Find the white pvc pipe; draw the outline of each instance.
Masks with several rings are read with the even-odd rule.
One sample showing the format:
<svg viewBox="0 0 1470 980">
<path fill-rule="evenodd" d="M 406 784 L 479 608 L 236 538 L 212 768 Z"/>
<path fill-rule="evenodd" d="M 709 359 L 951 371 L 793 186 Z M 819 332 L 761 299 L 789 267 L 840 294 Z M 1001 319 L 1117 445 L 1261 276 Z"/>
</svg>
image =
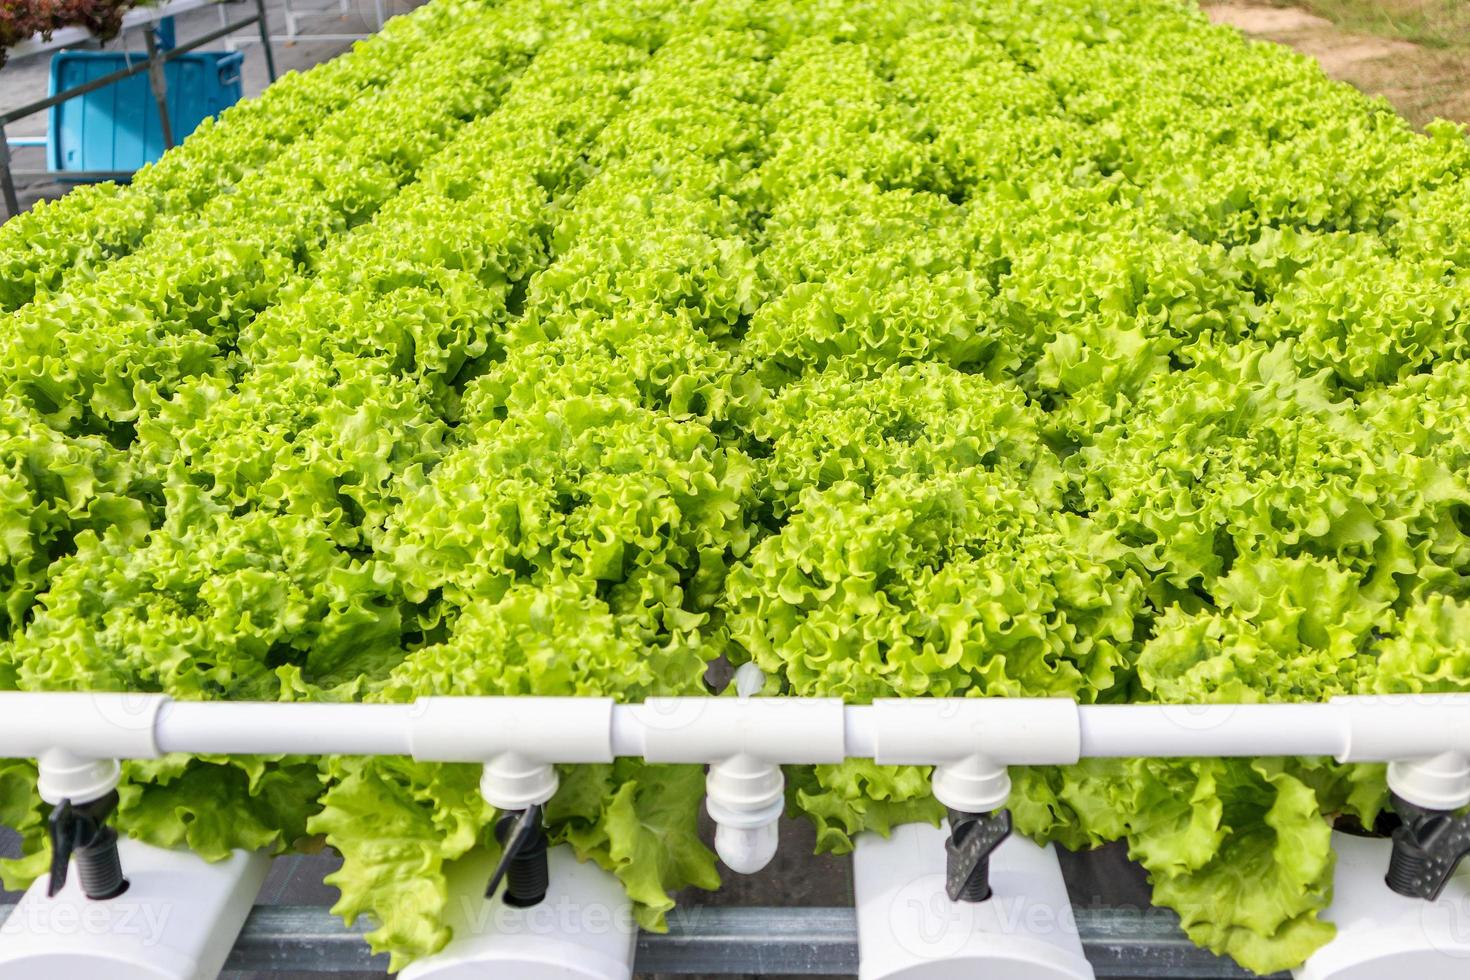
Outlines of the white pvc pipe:
<svg viewBox="0 0 1470 980">
<path fill-rule="evenodd" d="M 878 742 L 876 709 L 871 705 L 846 706 L 844 713 L 844 738 L 846 751 L 848 758 L 872 758 L 876 755 Z"/>
<path fill-rule="evenodd" d="M 79 874 L 73 872 L 57 896 L 48 896 L 49 877 L 44 875 L 32 884 L 6 921 L 0 941 L 0 978 L 7 980 L 195 980 L 218 977 L 269 871 L 271 861 L 267 851 L 232 851 L 225 860 L 209 861 L 185 849 L 158 847 L 123 837 L 118 843 L 118 855 L 129 885 L 125 893 L 115 899 L 98 901 L 85 897 Z"/>
<path fill-rule="evenodd" d="M 1431 757 L 1446 752 L 1470 754 L 1470 696 L 1458 694 L 1390 696 L 1341 696 L 1324 703 L 1240 705 L 1092 705 L 1080 707 L 1083 757 L 1329 756 L 1341 762 L 1383 762 Z"/>
<path fill-rule="evenodd" d="M 803 764 L 837 763 L 846 758 L 844 708 L 840 699 L 755 697 L 749 698 L 710 698 L 651 698 L 641 704 L 625 707 L 626 718 L 615 728 L 627 733 L 627 746 L 650 762 L 687 763 L 711 763 L 742 755 L 772 763 Z"/>
<path fill-rule="evenodd" d="M 911 699 L 880 699 L 873 702 L 874 760 L 881 765 L 929 764 L 954 762 L 980 755 L 997 764 L 1063 764 L 1077 762 L 1081 745 L 1078 705 L 1069 699 Z"/>
<path fill-rule="evenodd" d="M 157 742 L 160 751 L 213 754 L 410 755 L 410 725 L 418 709 L 415 704 L 225 702 L 193 702 L 177 701 L 166 704 L 158 717 Z M 94 746 L 105 758 L 109 753 L 107 746 Z"/>
<path fill-rule="evenodd" d="M 1470 757 L 1470 694 L 1337 698 L 1326 704 L 1216 705 L 1078 705 L 1063 699 L 891 699 L 845 708 L 838 699 L 758 698 L 664 698 L 620 706 L 605 698 L 424 698 L 409 705 L 177 701 L 155 694 L 0 692 L 0 757 L 36 758 L 58 748 L 83 757 L 110 759 L 153 758 L 166 751 L 199 754 L 410 754 L 427 761 L 486 761 L 509 751 L 546 763 L 602 762 L 623 755 L 663 762 L 717 762 L 743 753 L 772 764 L 831 763 L 846 758 L 872 758 L 883 764 L 942 764 L 978 755 L 1002 765 L 1068 763 L 1084 757 L 1330 756 L 1346 763 L 1421 760 L 1449 753 Z"/>
<path fill-rule="evenodd" d="M 1470 972 L 1470 936 L 1465 929 L 1464 911 L 1470 908 L 1470 875 L 1455 874 L 1438 899 L 1431 903 L 1392 892 L 1384 877 L 1395 846 L 1391 840 L 1333 832 L 1330 845 L 1334 857 L 1330 906 L 1318 912 L 1319 918 L 1335 925 L 1335 937 L 1290 974 L 1294 980 L 1464 980 Z"/>
<path fill-rule="evenodd" d="M 644 742 L 642 725 L 635 710 L 638 706 L 630 704 L 615 704 L 612 709 L 611 720 L 611 746 L 614 756 L 621 757 L 630 756 L 634 757 L 641 756 Z"/>
<path fill-rule="evenodd" d="M 162 751 L 155 741 L 156 720 L 169 699 L 162 694 L 0 692 L 0 756 L 36 758 L 51 750 L 65 750 L 79 756 L 118 759 L 156 759 Z"/>
<path fill-rule="evenodd" d="M 988 857 L 992 899 L 977 903 L 953 903 L 946 894 L 948 829 L 921 823 L 904 823 L 885 836 L 867 832 L 856 836 L 851 868 L 859 948 L 858 980 L 1094 980 L 1095 974 L 1084 953 L 1072 905 L 1054 846 L 1039 846 L 1019 835 L 1010 835 Z"/>
<path fill-rule="evenodd" d="M 436 761 L 486 761 L 505 753 L 514 753 L 524 759 L 544 763 L 592 763 L 613 761 L 613 700 L 608 698 L 548 697 L 429 697 L 418 699 L 411 707 L 409 750 L 418 759 Z"/>
<path fill-rule="evenodd" d="M 1337 756 L 1347 745 L 1339 714 L 1329 705 L 1314 704 L 1232 705 L 1150 705 L 1089 705 L 1080 707 L 1081 736 L 1080 755 L 1091 758 L 1238 756 Z"/>
<path fill-rule="evenodd" d="M 1344 744 L 1334 755 L 1340 762 L 1387 762 L 1433 756 L 1448 752 L 1470 756 L 1470 703 L 1464 694 L 1417 694 L 1364 697 L 1336 697 L 1325 708 L 1336 713 L 1342 725 Z"/>
</svg>

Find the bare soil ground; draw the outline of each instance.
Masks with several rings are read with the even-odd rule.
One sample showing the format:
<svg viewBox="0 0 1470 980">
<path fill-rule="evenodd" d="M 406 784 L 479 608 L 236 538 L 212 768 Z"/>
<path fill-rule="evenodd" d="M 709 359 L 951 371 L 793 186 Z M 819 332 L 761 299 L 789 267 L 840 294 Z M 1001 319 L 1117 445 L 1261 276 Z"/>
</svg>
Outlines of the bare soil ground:
<svg viewBox="0 0 1470 980">
<path fill-rule="evenodd" d="M 1323 9 L 1336 15 L 1334 20 L 1299 7 L 1229 0 L 1202 4 L 1212 21 L 1233 26 L 1252 37 L 1282 43 L 1318 60 L 1330 76 L 1350 83 L 1367 93 L 1385 96 L 1409 121 L 1421 126 L 1438 116 L 1470 123 L 1470 23 L 1462 37 L 1458 23 L 1423 19 L 1440 0 L 1362 0 L 1352 5 L 1341 2 L 1325 4 Z M 1448 16 L 1459 18 L 1458 10 Z M 1458 0 L 1469 7 L 1470 0 Z"/>
</svg>

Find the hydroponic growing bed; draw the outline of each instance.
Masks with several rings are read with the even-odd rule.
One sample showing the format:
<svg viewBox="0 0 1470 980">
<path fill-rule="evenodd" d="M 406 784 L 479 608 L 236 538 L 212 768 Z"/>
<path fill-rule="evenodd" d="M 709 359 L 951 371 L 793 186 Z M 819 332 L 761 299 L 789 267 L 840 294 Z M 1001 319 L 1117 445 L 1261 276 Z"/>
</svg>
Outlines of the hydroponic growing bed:
<svg viewBox="0 0 1470 980">
<path fill-rule="evenodd" d="M 0 228 L 0 690 L 148 691 L 178 699 L 402 703 L 433 695 L 703 696 L 708 664 L 754 662 L 774 693 L 807 697 L 1058 697 L 1091 703 L 1258 703 L 1470 689 L 1470 438 L 1461 422 L 1470 403 L 1470 140 L 1448 122 L 1422 133 L 1282 48 L 1248 43 L 1175 0 L 756 1 L 437 0 L 337 59 L 229 111 L 125 187 L 81 188 Z M 1313 757 L 1096 760 L 1011 770 L 1016 830 L 1079 849 L 1122 837 L 1194 941 L 1261 973 L 1296 966 L 1331 937 L 1332 826 L 1372 826 L 1389 803 L 1383 767 Z M 126 763 L 115 822 L 131 836 L 204 855 L 325 843 L 341 852 L 339 914 L 372 917 L 371 943 L 402 966 L 445 946 L 449 866 L 496 846 L 479 766 L 393 757 L 200 754 Z M 565 768 L 545 812 L 551 837 L 618 876 L 646 929 L 661 929 L 676 888 L 719 884 L 714 857 L 696 834 L 703 770 L 623 757 Z M 820 848 L 846 851 L 858 834 L 942 817 L 926 768 L 859 759 L 785 768 L 788 806 L 815 822 Z M 46 870 L 46 815 L 30 760 L 0 763 L 0 820 L 26 835 L 30 856 L 5 867 L 12 887 Z"/>
</svg>

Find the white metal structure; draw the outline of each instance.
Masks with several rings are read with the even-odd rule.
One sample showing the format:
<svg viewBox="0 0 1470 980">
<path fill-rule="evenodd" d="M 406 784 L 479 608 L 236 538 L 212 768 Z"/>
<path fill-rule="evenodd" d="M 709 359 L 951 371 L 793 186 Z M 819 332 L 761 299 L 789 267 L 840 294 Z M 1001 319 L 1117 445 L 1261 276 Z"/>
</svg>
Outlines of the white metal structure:
<svg viewBox="0 0 1470 980">
<path fill-rule="evenodd" d="M 952 903 L 945 892 L 945 830 L 922 824 L 900 825 L 887 840 L 869 832 L 858 836 L 853 861 L 861 980 L 1071 980 L 1093 980 L 1094 972 L 1084 955 L 1073 912 L 1053 847 L 1040 847 L 1024 838 L 1010 837 L 990 856 L 991 899 L 978 903 Z"/>
<path fill-rule="evenodd" d="M 579 862 L 565 845 L 549 851 L 551 887 L 542 903 L 530 909 L 506 907 L 500 895 L 487 901 L 482 894 L 493 867 L 488 859 L 460 861 L 449 872 L 450 901 L 447 922 L 456 937 L 440 953 L 417 961 L 400 973 L 401 980 L 482 980 L 486 977 L 505 977 L 520 980 L 628 980 L 632 975 L 637 929 L 630 900 L 619 880 L 592 864 Z"/>
<path fill-rule="evenodd" d="M 217 976 L 266 876 L 271 861 L 263 854 L 237 852 L 223 862 L 211 863 L 186 851 L 163 849 L 124 839 L 118 846 L 130 885 L 121 896 L 101 902 L 83 897 L 76 875 L 70 876 L 64 888 L 53 898 L 47 898 L 48 876 L 42 876 L 30 888 L 0 930 L 0 980 L 204 980 Z"/>
<path fill-rule="evenodd" d="M 332 11 L 332 5 L 302 9 L 292 0 L 283 0 L 283 11 L 286 24 L 286 35 L 279 40 L 292 41 L 300 39 L 313 40 L 354 40 L 369 36 L 369 34 L 303 34 L 301 27 L 303 20 L 329 15 Z M 370 32 L 380 31 L 387 18 L 384 0 L 372 0 L 373 19 L 368 25 Z M 345 18 L 353 10 L 353 0 L 337 0 L 335 6 L 338 17 Z"/>
<path fill-rule="evenodd" d="M 1293 975 L 1299 980 L 1450 980 L 1470 976 L 1470 866 L 1463 866 L 1438 899 L 1430 902 L 1397 895 L 1383 881 L 1391 849 L 1388 841 L 1334 833 L 1333 841 L 1336 863 L 1332 904 L 1323 917 L 1337 925 L 1339 934 Z"/>
</svg>

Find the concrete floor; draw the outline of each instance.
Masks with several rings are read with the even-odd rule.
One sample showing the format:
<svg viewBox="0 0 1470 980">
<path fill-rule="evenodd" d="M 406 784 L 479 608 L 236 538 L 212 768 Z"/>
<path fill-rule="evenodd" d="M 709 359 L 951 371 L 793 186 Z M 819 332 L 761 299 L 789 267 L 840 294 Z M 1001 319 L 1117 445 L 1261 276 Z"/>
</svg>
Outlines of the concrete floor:
<svg viewBox="0 0 1470 980">
<path fill-rule="evenodd" d="M 286 39 L 285 0 L 268 0 L 267 9 L 278 71 L 303 70 L 331 58 L 349 48 L 352 42 L 342 38 L 312 40 L 313 35 L 364 35 L 375 30 L 379 10 L 389 17 L 415 9 L 427 0 L 289 0 L 299 18 L 299 38 Z M 45 54 L 10 60 L 0 71 L 0 113 L 48 96 L 50 55 Z M 217 9 L 196 10 L 176 18 L 176 34 L 180 43 L 220 26 L 222 17 L 234 21 L 253 13 L 254 4 L 245 0 L 224 0 Z M 241 42 L 232 46 L 245 52 L 242 82 L 244 98 L 260 94 L 268 80 L 257 28 L 253 25 L 234 34 Z M 41 200 L 64 195 L 69 186 L 43 178 L 27 178 L 33 182 L 19 191 L 22 210 Z M 47 132 L 47 113 L 40 113 L 6 126 L 8 137 L 44 137 Z M 42 148 L 16 148 L 12 165 L 17 170 L 45 170 L 45 152 Z M 141 29 L 134 29 L 100 47 L 109 50 L 144 51 L 145 45 Z M 228 50 L 232 45 L 223 39 L 211 47 Z M 0 222 L 8 217 L 0 202 Z"/>
</svg>

